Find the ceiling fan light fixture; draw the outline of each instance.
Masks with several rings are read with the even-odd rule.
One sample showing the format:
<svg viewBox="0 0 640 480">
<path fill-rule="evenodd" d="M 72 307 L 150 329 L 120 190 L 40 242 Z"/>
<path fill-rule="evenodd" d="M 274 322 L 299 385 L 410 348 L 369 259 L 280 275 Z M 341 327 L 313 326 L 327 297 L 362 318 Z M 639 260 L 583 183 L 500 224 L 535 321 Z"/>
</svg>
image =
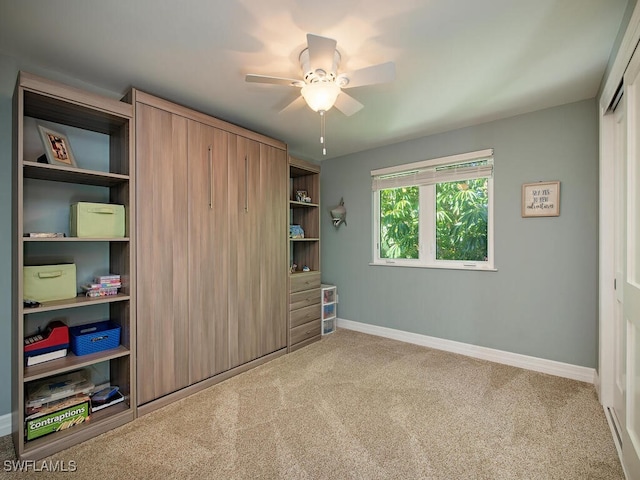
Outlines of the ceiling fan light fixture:
<svg viewBox="0 0 640 480">
<path fill-rule="evenodd" d="M 306 84 L 301 88 L 301 93 L 306 102 L 311 109 L 316 112 L 322 111 L 326 112 L 332 108 L 337 98 L 341 91 L 340 87 L 335 82 L 316 82 L 312 83 Z"/>
<path fill-rule="evenodd" d="M 393 62 L 388 62 L 363 68 L 347 73 L 338 73 L 341 56 L 336 48 L 337 42 L 333 39 L 308 33 L 307 38 L 307 47 L 300 53 L 299 60 L 303 78 L 302 80 L 265 75 L 247 74 L 245 78 L 247 82 L 254 82 L 289 86 L 301 88 L 301 95 L 309 107 L 320 115 L 320 140 L 323 155 L 326 155 L 325 121 L 326 113 L 335 105 L 337 109 L 347 116 L 351 116 L 363 108 L 362 104 L 345 92 L 340 98 L 340 102 L 336 103 L 343 88 L 350 88 L 389 82 L 395 78 L 395 66 Z M 300 104 L 299 97 L 289 106 Z M 288 105 L 283 111 L 289 109 Z"/>
</svg>

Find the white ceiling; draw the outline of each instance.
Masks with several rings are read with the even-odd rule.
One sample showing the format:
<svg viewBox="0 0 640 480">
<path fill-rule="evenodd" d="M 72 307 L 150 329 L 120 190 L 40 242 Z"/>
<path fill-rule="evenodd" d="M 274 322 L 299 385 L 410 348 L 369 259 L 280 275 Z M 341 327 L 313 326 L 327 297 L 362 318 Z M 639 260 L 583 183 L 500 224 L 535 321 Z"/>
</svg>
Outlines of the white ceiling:
<svg viewBox="0 0 640 480">
<path fill-rule="evenodd" d="M 293 87 L 244 83 L 246 72 L 297 78 L 301 76 L 298 60 L 308 32 L 336 39 L 342 58 L 340 73 L 391 60 L 396 62 L 396 81 L 390 84 L 351 88 L 348 93 L 366 106 L 349 118 L 333 108 L 326 116 L 328 158 L 530 111 L 595 97 L 628 0 L 135 0 L 0 0 L 0 53 L 21 59 L 19 63 L 57 72 L 122 95 L 132 86 L 287 142 L 292 153 L 308 159 L 323 159 L 319 142 L 320 116 L 306 107 L 278 113 L 300 93 Z"/>
</svg>

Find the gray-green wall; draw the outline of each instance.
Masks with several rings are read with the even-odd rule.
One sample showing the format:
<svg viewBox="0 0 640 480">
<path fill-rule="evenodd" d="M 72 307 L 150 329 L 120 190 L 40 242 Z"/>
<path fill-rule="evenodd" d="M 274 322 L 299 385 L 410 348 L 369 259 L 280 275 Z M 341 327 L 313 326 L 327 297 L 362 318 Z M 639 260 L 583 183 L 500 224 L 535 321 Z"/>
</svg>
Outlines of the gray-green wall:
<svg viewBox="0 0 640 480">
<path fill-rule="evenodd" d="M 12 202 L 12 96 L 17 74 L 14 64 L 4 57 L 0 56 L 0 226 L 0 284 L 0 384 L 5 387 L 0 389 L 0 416 L 11 412 L 11 339 L 11 288 L 12 250 L 11 246 Z"/>
<path fill-rule="evenodd" d="M 422 138 L 322 162 L 321 186 L 323 211 L 322 222 L 322 277 L 324 282 L 337 285 L 339 294 L 338 317 L 349 320 L 588 367 L 597 367 L 598 210 L 598 121 L 596 103 L 593 99 Z M 372 201 L 370 170 L 379 168 L 478 150 L 493 148 L 495 165 L 494 195 L 496 272 L 490 272 L 372 266 Z M 559 217 L 522 219 L 521 214 L 521 187 L 524 182 L 561 180 L 561 213 Z M 349 225 L 334 229 L 327 209 L 337 204 L 343 196 Z"/>
</svg>

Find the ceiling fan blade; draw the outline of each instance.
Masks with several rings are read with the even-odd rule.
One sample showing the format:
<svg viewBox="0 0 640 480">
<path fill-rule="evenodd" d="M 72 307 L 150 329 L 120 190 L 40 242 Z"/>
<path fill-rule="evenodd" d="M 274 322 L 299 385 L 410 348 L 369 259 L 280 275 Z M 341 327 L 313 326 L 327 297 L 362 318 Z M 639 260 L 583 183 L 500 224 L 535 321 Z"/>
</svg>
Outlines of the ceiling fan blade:
<svg viewBox="0 0 640 480">
<path fill-rule="evenodd" d="M 312 34 L 307 34 L 307 40 L 309 56 L 309 65 L 311 70 L 314 71 L 318 69 L 322 69 L 327 73 L 332 73 L 337 42 L 333 39 Z"/>
<path fill-rule="evenodd" d="M 298 97 L 281 110 L 280 111 L 279 113 L 284 113 L 298 109 L 303 107 L 307 104 L 302 96 L 298 96 Z"/>
<path fill-rule="evenodd" d="M 362 104 L 352 97 L 342 91 L 338 96 L 334 105 L 338 109 L 347 116 L 350 116 L 356 113 L 364 107 Z"/>
<path fill-rule="evenodd" d="M 349 80 L 347 84 L 342 86 L 342 88 L 351 88 L 356 87 L 390 82 L 395 79 L 395 63 L 391 61 L 384 63 L 375 65 L 356 70 L 352 72 L 339 75 L 338 81 L 342 78 L 346 78 Z"/>
<path fill-rule="evenodd" d="M 300 87 L 304 85 L 303 80 L 295 79 L 278 77 L 262 75 L 252 74 L 247 74 L 245 78 L 245 82 L 256 83 L 261 83 L 283 85 L 289 86 Z"/>
</svg>

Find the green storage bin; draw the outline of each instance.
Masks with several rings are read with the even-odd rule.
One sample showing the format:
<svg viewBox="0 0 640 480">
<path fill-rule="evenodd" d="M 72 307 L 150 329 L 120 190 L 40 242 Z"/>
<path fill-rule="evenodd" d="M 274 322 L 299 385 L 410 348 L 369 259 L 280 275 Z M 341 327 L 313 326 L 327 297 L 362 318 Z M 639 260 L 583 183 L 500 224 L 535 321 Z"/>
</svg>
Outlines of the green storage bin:
<svg viewBox="0 0 640 480">
<path fill-rule="evenodd" d="M 125 210 L 124 205 L 81 202 L 71 205 L 70 220 L 70 234 L 72 237 L 93 238 L 121 238 L 125 236 Z"/>
<path fill-rule="evenodd" d="M 58 264 L 60 265 L 28 266 L 23 267 L 23 295 L 25 299 L 34 300 L 38 302 L 43 302 L 73 298 L 77 297 L 76 264 Z"/>
</svg>

